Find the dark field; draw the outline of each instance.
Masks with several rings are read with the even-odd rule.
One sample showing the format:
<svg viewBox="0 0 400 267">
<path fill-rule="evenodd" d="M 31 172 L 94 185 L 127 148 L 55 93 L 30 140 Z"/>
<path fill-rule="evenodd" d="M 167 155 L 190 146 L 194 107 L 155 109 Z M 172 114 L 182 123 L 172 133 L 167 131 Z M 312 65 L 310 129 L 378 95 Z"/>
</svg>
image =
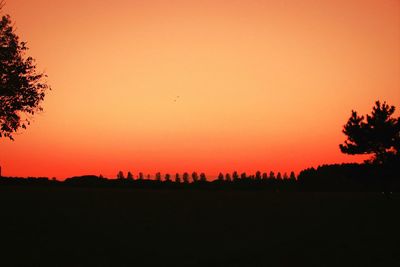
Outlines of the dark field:
<svg viewBox="0 0 400 267">
<path fill-rule="evenodd" d="M 251 192 L 241 191 L 152 190 L 49 187 L 45 188 L 1 186 L 0 191 L 1 216 L 0 221 L 1 231 L 0 266 L 195 266 L 400 266 L 400 196 L 396 193 L 390 200 L 380 193 L 278 193 L 258 191 Z"/>
</svg>

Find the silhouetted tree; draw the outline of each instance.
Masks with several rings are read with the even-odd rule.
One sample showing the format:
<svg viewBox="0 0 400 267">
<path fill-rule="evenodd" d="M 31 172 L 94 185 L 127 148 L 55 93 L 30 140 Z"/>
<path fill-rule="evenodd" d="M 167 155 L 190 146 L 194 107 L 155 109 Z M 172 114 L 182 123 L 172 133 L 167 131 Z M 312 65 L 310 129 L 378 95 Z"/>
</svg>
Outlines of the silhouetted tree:
<svg viewBox="0 0 400 267">
<path fill-rule="evenodd" d="M 10 16 L 6 15 L 1 17 L 0 26 L 0 123 L 0 137 L 6 137 L 13 140 L 13 134 L 20 128 L 26 128 L 30 123 L 32 115 L 42 110 L 41 103 L 44 99 L 46 90 L 50 89 L 45 80 L 46 75 L 37 72 L 36 68 L 35 61 L 32 57 L 26 57 L 25 53 L 28 49 L 25 42 L 20 42 L 19 38 L 14 31 Z"/>
<path fill-rule="evenodd" d="M 124 179 L 125 178 L 123 172 L 121 171 L 119 171 L 117 175 L 117 179 Z"/>
<path fill-rule="evenodd" d="M 169 182 L 171 178 L 170 174 L 167 173 L 165 176 L 165 181 L 168 182 Z"/>
<path fill-rule="evenodd" d="M 147 174 L 147 180 L 150 180 L 151 178 L 150 174 Z"/>
<path fill-rule="evenodd" d="M 262 179 L 265 180 L 269 179 L 268 178 L 268 175 L 265 171 L 262 175 Z"/>
<path fill-rule="evenodd" d="M 276 179 L 275 175 L 273 171 L 271 171 L 269 175 L 269 179 Z"/>
<path fill-rule="evenodd" d="M 290 174 L 290 179 L 292 180 L 296 180 L 296 177 L 294 172 L 292 171 Z"/>
<path fill-rule="evenodd" d="M 184 172 L 183 175 L 183 182 L 186 184 L 190 183 L 189 182 L 189 174 L 186 172 Z"/>
<path fill-rule="evenodd" d="M 127 176 L 127 180 L 133 180 L 133 176 L 131 172 L 129 171 L 128 170 Z"/>
<path fill-rule="evenodd" d="M 340 144 L 340 150 L 344 153 L 353 155 L 358 154 L 372 154 L 374 155 L 371 161 L 375 163 L 383 163 L 390 158 L 399 158 L 400 126 L 400 118 L 393 118 L 392 116 L 395 111 L 395 106 L 389 106 L 385 101 L 382 105 L 380 101 L 376 101 L 372 111 L 371 115 L 362 116 L 358 116 L 357 112 L 353 110 L 351 116 L 346 124 L 343 128 L 343 132 L 347 137 L 344 144 Z"/>
<path fill-rule="evenodd" d="M 161 173 L 159 172 L 157 172 L 155 176 L 156 180 L 157 181 L 161 181 Z"/>
<path fill-rule="evenodd" d="M 255 177 L 256 180 L 261 180 L 261 172 L 259 171 L 257 171 Z"/>
<path fill-rule="evenodd" d="M 247 178 L 247 176 L 245 172 L 241 173 L 241 177 L 240 175 L 241 179 L 243 179 L 243 180 Z"/>
<path fill-rule="evenodd" d="M 226 181 L 231 182 L 232 181 L 231 176 L 229 173 L 226 173 L 225 178 Z"/>
<path fill-rule="evenodd" d="M 144 174 L 141 172 L 139 172 L 138 177 L 139 180 L 143 180 L 144 178 Z"/>
<path fill-rule="evenodd" d="M 234 171 L 232 175 L 233 181 L 237 181 L 239 179 L 239 175 L 238 175 L 237 171 Z"/>
<path fill-rule="evenodd" d="M 175 175 L 175 182 L 177 183 L 181 183 L 181 180 L 180 175 L 181 174 L 177 173 Z"/>
<path fill-rule="evenodd" d="M 197 172 L 193 172 L 192 174 L 192 178 L 193 182 L 197 182 L 198 180 L 198 176 Z"/>
<path fill-rule="evenodd" d="M 205 173 L 202 172 L 200 175 L 200 181 L 205 182 L 207 181 Z"/>
<path fill-rule="evenodd" d="M 276 179 L 281 180 L 282 178 L 282 176 L 280 172 L 278 172 Z"/>
<path fill-rule="evenodd" d="M 290 179 L 289 178 L 288 174 L 285 172 L 283 175 L 283 179 L 286 180 Z"/>
<path fill-rule="evenodd" d="M 224 175 L 221 173 L 219 173 L 218 178 L 219 181 L 223 181 L 224 179 Z"/>
</svg>

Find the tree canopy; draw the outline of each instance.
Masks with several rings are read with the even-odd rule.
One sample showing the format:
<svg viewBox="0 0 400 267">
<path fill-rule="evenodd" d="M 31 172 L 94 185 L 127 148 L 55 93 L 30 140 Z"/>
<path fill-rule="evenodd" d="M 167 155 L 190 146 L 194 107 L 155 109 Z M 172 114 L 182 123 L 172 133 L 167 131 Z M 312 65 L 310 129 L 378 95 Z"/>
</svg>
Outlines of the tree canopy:
<svg viewBox="0 0 400 267">
<path fill-rule="evenodd" d="M 376 101 L 375 106 L 373 107 L 371 115 L 359 116 L 357 112 L 353 110 L 351 116 L 343 129 L 343 133 L 347 136 L 347 140 L 345 140 L 344 144 L 340 144 L 340 150 L 344 153 L 353 155 L 358 154 L 373 154 L 372 162 L 377 163 L 383 163 L 390 159 L 398 159 L 400 156 L 399 152 L 400 136 L 400 117 L 396 118 L 392 116 L 395 111 L 395 107 L 389 105 L 385 102 Z"/>
<path fill-rule="evenodd" d="M 9 15 L 2 15 L 0 22 L 0 119 L 0 137 L 6 137 L 13 140 L 13 135 L 18 129 L 23 128 L 30 124 L 33 115 L 37 112 L 42 110 L 41 103 L 44 99 L 46 91 L 50 88 L 45 81 L 46 75 L 37 71 L 35 61 L 32 57 L 27 57 L 26 52 L 28 49 L 25 42 L 21 42 L 14 30 L 11 19 Z"/>
</svg>

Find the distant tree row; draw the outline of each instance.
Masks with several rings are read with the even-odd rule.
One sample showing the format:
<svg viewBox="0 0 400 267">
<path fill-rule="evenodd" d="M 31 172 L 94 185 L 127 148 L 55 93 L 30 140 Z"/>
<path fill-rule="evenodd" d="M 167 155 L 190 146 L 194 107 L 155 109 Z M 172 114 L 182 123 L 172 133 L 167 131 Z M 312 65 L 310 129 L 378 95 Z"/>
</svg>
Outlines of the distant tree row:
<svg viewBox="0 0 400 267">
<path fill-rule="evenodd" d="M 254 174 L 248 175 L 244 172 L 240 174 L 236 171 L 232 173 L 220 173 L 217 177 L 217 181 L 224 181 L 229 182 L 241 180 L 296 180 L 296 176 L 293 171 L 288 175 L 286 172 L 282 174 L 279 171 L 276 175 L 272 170 L 269 174 L 266 172 L 260 173 L 262 172 L 258 171 Z M 203 173 L 192 172 L 190 175 L 187 171 L 182 174 L 176 172 L 174 179 L 174 183 L 187 183 L 194 182 L 192 183 L 201 182 L 206 182 L 207 180 L 206 174 L 202 172 Z M 141 172 L 139 172 L 135 179 L 134 175 L 129 171 L 125 177 L 124 171 L 118 171 L 116 178 L 120 180 L 145 180 L 145 175 Z M 161 172 L 157 172 L 154 177 L 156 181 L 172 182 L 172 178 L 171 174 L 167 173 L 162 176 Z M 151 180 L 151 176 L 148 174 L 146 177 L 147 180 Z"/>
<path fill-rule="evenodd" d="M 206 174 L 194 172 L 190 174 L 186 172 L 182 174 L 176 174 L 174 183 L 171 174 L 162 175 L 158 172 L 154 180 L 150 177 L 140 173 L 135 180 L 131 172 L 125 177 L 122 171 L 118 173 L 119 179 L 108 179 L 101 176 L 92 175 L 72 177 L 62 181 L 53 180 L 46 178 L 26 178 L 8 177 L 0 178 L 0 185 L 55 186 L 100 187 L 109 188 L 165 189 L 227 190 L 262 190 L 274 192 L 302 192 L 306 191 L 317 192 L 385 192 L 386 195 L 390 195 L 390 192 L 400 192 L 400 164 L 392 162 L 381 164 L 342 164 L 326 165 L 315 168 L 311 168 L 304 170 L 296 177 L 293 172 L 289 175 L 257 172 L 253 175 L 248 175 L 245 173 L 239 174 L 236 172 L 224 174 L 220 173 L 214 181 L 207 181 Z"/>
</svg>

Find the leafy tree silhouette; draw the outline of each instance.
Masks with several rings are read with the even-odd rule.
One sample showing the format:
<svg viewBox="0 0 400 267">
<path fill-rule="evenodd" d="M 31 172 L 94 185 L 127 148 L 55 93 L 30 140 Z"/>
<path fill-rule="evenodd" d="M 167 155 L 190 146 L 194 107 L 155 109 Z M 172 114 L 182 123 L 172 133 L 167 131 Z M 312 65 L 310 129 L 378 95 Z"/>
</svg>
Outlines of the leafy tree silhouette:
<svg viewBox="0 0 400 267">
<path fill-rule="evenodd" d="M 283 179 L 282 178 L 282 176 L 280 172 L 278 172 L 276 179 L 279 180 Z"/>
<path fill-rule="evenodd" d="M 133 180 L 133 176 L 131 172 L 129 171 L 128 170 L 127 176 L 127 180 Z"/>
<path fill-rule="evenodd" d="M 373 154 L 373 156 L 370 160 L 370 162 L 379 164 L 383 163 L 389 159 L 399 159 L 400 127 L 400 118 L 393 118 L 392 116 L 395 111 L 395 106 L 389 106 L 386 102 L 380 103 L 380 101 L 376 101 L 371 114 L 372 115 L 360 116 L 353 109 L 351 116 L 343 128 L 343 132 L 347 137 L 343 144 L 339 145 L 341 152 L 347 154 L 353 155 L 358 154 Z"/>
<path fill-rule="evenodd" d="M 119 171 L 117 175 L 117 179 L 125 179 L 124 175 L 122 171 Z"/>
<path fill-rule="evenodd" d="M 30 123 L 33 114 L 42 110 L 41 103 L 44 99 L 46 91 L 50 89 L 45 80 L 47 76 L 42 73 L 38 73 L 36 69 L 35 60 L 31 57 L 26 57 L 25 53 L 28 49 L 25 42 L 20 42 L 19 38 L 15 33 L 10 16 L 5 15 L 1 17 L 0 26 L 0 75 L 1 79 L 0 86 L 0 137 L 6 137 L 14 141 L 13 134 L 20 128 L 26 128 Z M 0 1 L 0 11 L 4 2 Z"/>
<path fill-rule="evenodd" d="M 165 181 L 168 182 L 172 179 L 171 178 L 170 174 L 166 173 L 168 174 L 165 174 Z"/>
<path fill-rule="evenodd" d="M 269 179 L 268 178 L 268 175 L 265 171 L 262 175 L 262 179 L 265 180 Z"/>
<path fill-rule="evenodd" d="M 221 173 L 219 173 L 218 178 L 219 181 L 223 181 L 224 179 L 224 175 Z"/>
<path fill-rule="evenodd" d="M 271 171 L 269 175 L 269 179 L 276 179 L 275 175 L 273 171 Z"/>
<path fill-rule="evenodd" d="M 195 184 L 196 181 L 197 183 L 199 178 L 197 172 L 193 172 L 192 175 L 192 179 Z"/>
<path fill-rule="evenodd" d="M 296 177 L 294 172 L 292 171 L 290 174 L 290 180 L 296 180 Z"/>
<path fill-rule="evenodd" d="M 286 180 L 290 179 L 289 178 L 288 174 L 285 172 L 283 175 L 283 179 Z"/>
<path fill-rule="evenodd" d="M 239 177 L 243 180 L 245 180 L 247 177 L 246 173 L 244 172 L 240 174 L 242 175 Z"/>
<path fill-rule="evenodd" d="M 234 171 L 232 174 L 233 181 L 237 181 L 239 179 L 239 175 L 238 175 L 237 171 Z"/>
<path fill-rule="evenodd" d="M 181 174 L 177 173 L 175 175 L 175 182 L 177 183 L 181 183 L 181 180 L 180 175 Z"/>
<path fill-rule="evenodd" d="M 229 173 L 226 173 L 225 178 L 226 181 L 231 182 L 232 181 L 231 176 Z"/>
<path fill-rule="evenodd" d="M 188 184 L 189 182 L 189 174 L 186 172 L 184 172 L 182 177 L 183 179 L 183 183 Z"/>
<path fill-rule="evenodd" d="M 159 172 L 157 172 L 155 176 L 157 182 L 158 180 L 160 183 L 161 179 L 161 173 Z"/>
<path fill-rule="evenodd" d="M 259 171 L 257 171 L 255 175 L 255 179 L 257 180 L 261 180 L 262 176 L 261 178 L 261 172 Z"/>
<path fill-rule="evenodd" d="M 205 182 L 207 181 L 205 173 L 202 172 L 200 175 L 200 181 Z"/>
<path fill-rule="evenodd" d="M 144 174 L 141 172 L 139 172 L 138 177 L 139 180 L 143 180 L 144 178 Z"/>
</svg>

